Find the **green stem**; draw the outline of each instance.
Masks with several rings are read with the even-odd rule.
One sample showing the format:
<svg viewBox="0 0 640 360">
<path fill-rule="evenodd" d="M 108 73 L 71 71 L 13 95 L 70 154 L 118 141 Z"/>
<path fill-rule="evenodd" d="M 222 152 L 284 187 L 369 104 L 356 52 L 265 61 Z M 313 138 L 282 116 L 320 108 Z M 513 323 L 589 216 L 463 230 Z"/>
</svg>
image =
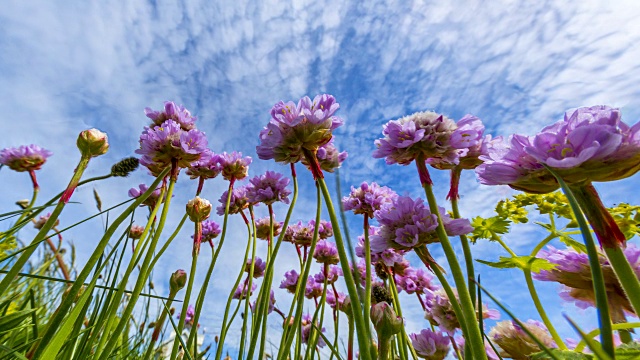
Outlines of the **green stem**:
<svg viewBox="0 0 640 360">
<path fill-rule="evenodd" d="M 615 273 L 636 314 L 640 314 L 640 284 L 636 275 L 624 253 L 621 248 L 612 248 L 604 247 L 604 250 Z"/>
<path fill-rule="evenodd" d="M 253 210 L 253 208 L 250 204 L 249 208 L 251 220 L 251 227 L 252 231 L 249 232 L 250 236 L 249 241 L 251 244 L 252 260 L 249 271 L 248 277 L 247 288 L 249 293 L 252 286 L 253 277 L 255 269 L 256 249 L 257 238 L 256 235 L 255 216 Z M 247 333 L 247 322 L 250 312 L 250 293 L 245 299 L 244 312 L 245 316 L 243 317 L 240 346 L 238 359 L 242 359 Z M 245 255 L 245 265 L 248 255 Z M 267 310 L 269 305 L 267 304 Z M 264 330 L 266 337 L 266 331 Z M 267 317 L 265 316 L 265 321 Z"/>
<path fill-rule="evenodd" d="M 386 339 L 378 339 L 378 360 L 389 360 L 390 347 L 391 343 L 391 337 L 390 337 Z"/>
<path fill-rule="evenodd" d="M 431 184 L 427 182 L 423 182 L 423 186 L 429 205 L 431 213 L 438 217 L 438 225 L 436 232 L 450 267 L 458 292 L 462 314 L 466 321 L 468 326 L 468 332 L 464 334 L 471 346 L 471 349 L 474 355 L 473 359 L 482 360 L 486 360 L 487 356 L 485 351 L 481 333 L 479 328 L 476 324 L 477 319 L 474 305 L 470 296 L 463 273 L 457 260 L 455 252 L 449 240 L 444 228 L 442 219 Z M 419 170 L 427 171 L 424 159 L 416 159 Z"/>
<path fill-rule="evenodd" d="M 531 273 L 531 270 L 527 269 L 523 270 L 527 286 L 535 306 L 543 322 L 547 328 L 550 334 L 560 350 L 567 350 L 567 347 L 548 317 L 540 300 L 534 285 Z M 555 233 L 552 233 L 540 242 L 531 253 L 530 256 L 535 257 L 540 250 L 549 242 L 556 237 Z"/>
<path fill-rule="evenodd" d="M 596 247 L 588 225 L 580 208 L 579 203 L 576 199 L 573 192 L 559 175 L 549 168 L 546 167 L 549 172 L 556 177 L 556 179 L 561 186 L 569 202 L 581 230 L 585 243 L 591 269 L 597 310 L 601 332 L 601 342 L 605 353 L 615 360 L 615 357 L 612 328 L 612 324 L 609 311 L 608 301 L 602 268 L 599 261 L 600 257 Z"/>
<path fill-rule="evenodd" d="M 367 338 L 371 338 L 370 328 L 371 324 L 370 316 L 371 302 L 371 285 L 372 281 L 371 262 L 371 254 L 369 234 L 369 218 L 367 214 L 364 214 L 364 241 L 365 257 L 366 271 L 365 275 L 366 279 L 365 285 L 364 304 L 364 320 L 365 328 L 367 331 Z"/>
<path fill-rule="evenodd" d="M 332 226 L 334 231 L 334 237 L 339 256 L 340 263 L 343 271 L 346 284 L 351 301 L 351 308 L 355 324 L 357 331 L 357 335 L 361 358 L 364 360 L 370 358 L 370 338 L 366 336 L 369 333 L 365 324 L 360 300 L 357 289 L 349 264 L 349 260 L 347 256 L 346 251 L 335 210 L 332 203 L 330 194 L 323 178 L 319 178 L 318 181 L 324 197 Z"/>
<path fill-rule="evenodd" d="M 132 294 L 126 307 L 114 331 L 115 336 L 111 337 L 104 350 L 99 356 L 99 360 L 105 360 L 111 355 L 111 351 L 115 348 L 118 340 L 118 336 L 124 330 L 128 323 L 135 306 L 138 298 L 152 270 L 149 266 L 154 256 L 154 252 L 167 218 L 177 175 L 172 173 L 178 170 L 173 164 L 167 194 L 162 213 L 156 231 L 147 251 L 141 270 L 142 272 L 138 278 Z"/>
<path fill-rule="evenodd" d="M 312 262 L 311 259 L 307 259 L 304 270 L 299 277 L 294 298 L 292 302 L 292 306 L 295 306 L 295 316 L 292 326 L 288 326 L 283 334 L 283 338 L 281 340 L 281 349 L 288 349 L 292 344 L 294 335 L 297 333 L 301 326 L 301 322 L 303 309 L 306 280 L 308 278 Z M 309 253 L 313 255 L 318 241 L 318 235 L 322 205 L 322 200 L 318 181 L 316 181 L 317 204 L 314 231 Z M 280 360 L 284 360 L 285 352 L 281 352 L 279 355 Z M 336 230 L 334 227 L 334 237 Z M 248 355 L 252 355 L 251 351 Z"/>
<path fill-rule="evenodd" d="M 636 328 L 640 327 L 640 322 L 634 322 L 630 323 L 621 323 L 612 325 L 613 330 L 623 330 Z M 586 342 L 582 339 L 575 348 L 574 351 L 580 353 L 585 350 Z M 600 333 L 600 329 L 595 329 L 585 335 L 587 338 L 591 339 Z"/>
<path fill-rule="evenodd" d="M 83 288 L 85 281 L 91 273 L 93 268 L 98 261 L 103 257 L 103 253 L 113 235 L 118 228 L 140 204 L 148 198 L 156 188 L 162 179 L 170 171 L 167 169 L 160 174 L 146 192 L 133 201 L 129 206 L 110 226 L 105 233 L 87 262 L 78 276 L 72 287 L 67 291 L 54 315 L 50 319 L 45 328 L 46 330 L 42 338 L 39 343 L 34 344 L 30 352 L 34 353 L 32 359 L 37 359 L 42 353 L 57 331 L 63 320 L 68 313 L 70 308 L 73 304 L 79 291 Z"/>
<path fill-rule="evenodd" d="M 473 282 L 475 278 L 473 259 L 468 238 L 464 235 L 460 235 L 460 240 L 464 255 L 468 282 L 468 288 L 472 303 L 476 305 L 476 288 Z M 457 219 L 461 218 L 459 211 L 457 189 L 456 189 L 454 194 L 450 198 L 452 208 L 453 218 Z M 452 184 L 452 188 L 455 184 L 457 188 L 462 169 L 458 167 L 451 170 Z"/>
<path fill-rule="evenodd" d="M 0 283 L 0 297 L 5 294 L 5 293 L 17 275 L 27 262 L 37 247 L 34 246 L 23 252 L 10 269 L 7 274 Z M 50 216 L 31 243 L 36 244 L 43 240 L 54 225 L 66 204 L 66 201 L 60 201 L 55 208 Z M 66 193 L 70 193 L 76 187 L 83 173 L 87 167 L 90 159 L 89 157 L 82 157 L 67 187 Z"/>
<path fill-rule="evenodd" d="M 174 340 L 171 356 L 170 358 L 174 359 L 177 355 L 180 343 L 177 337 L 181 337 L 185 325 L 186 319 L 186 314 L 188 310 L 189 302 L 196 274 L 197 262 L 198 256 L 198 252 L 194 252 L 192 258 L 192 262 L 185 294 L 176 333 L 176 337 Z M 198 323 L 194 322 L 190 332 L 197 332 L 197 324 Z M 190 349 L 185 349 L 186 352 Z"/>
</svg>

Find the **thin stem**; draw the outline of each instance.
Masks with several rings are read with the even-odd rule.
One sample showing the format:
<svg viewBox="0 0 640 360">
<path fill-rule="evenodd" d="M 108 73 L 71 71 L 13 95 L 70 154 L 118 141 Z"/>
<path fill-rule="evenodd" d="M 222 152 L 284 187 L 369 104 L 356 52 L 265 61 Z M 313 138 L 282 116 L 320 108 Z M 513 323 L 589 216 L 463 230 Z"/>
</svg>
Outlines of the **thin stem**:
<svg viewBox="0 0 640 360">
<path fill-rule="evenodd" d="M 369 219 L 367 214 L 364 214 L 364 243 L 365 255 L 366 271 L 365 275 L 366 279 L 365 285 L 364 304 L 364 320 L 367 338 L 371 338 L 370 329 L 371 320 L 370 322 L 371 297 L 371 285 L 372 281 L 371 262 L 371 254 L 369 234 Z"/>
<path fill-rule="evenodd" d="M 486 360 L 487 356 L 485 351 L 481 333 L 479 328 L 476 324 L 477 319 L 474 304 L 471 299 L 463 273 L 457 260 L 455 252 L 451 244 L 445 231 L 442 219 L 431 184 L 427 182 L 422 183 L 428 201 L 431 213 L 436 215 L 438 219 L 438 225 L 436 232 L 450 267 L 458 292 L 462 312 L 461 314 L 465 319 L 468 326 L 465 335 L 470 344 L 475 359 L 482 360 Z M 428 172 L 423 158 L 420 155 L 416 161 L 420 173 Z"/>
<path fill-rule="evenodd" d="M 474 305 L 476 302 L 476 288 L 472 281 L 475 277 L 473 259 L 468 238 L 464 235 L 460 235 L 460 239 L 464 255 L 468 282 L 468 288 L 471 299 Z M 452 207 L 453 218 L 457 219 L 461 218 L 459 210 L 458 201 L 459 198 L 457 190 L 457 185 L 459 181 L 461 169 L 457 167 L 451 170 L 452 184 L 452 190 L 454 186 L 454 178 L 458 180 L 455 181 L 456 190 L 454 195 L 450 193 L 450 199 Z"/>
<path fill-rule="evenodd" d="M 368 333 L 364 319 L 361 305 L 355 282 L 349 266 L 349 260 L 347 257 L 346 251 L 335 210 L 327 187 L 325 181 L 321 177 L 318 182 L 322 191 L 327 207 L 334 233 L 334 237 L 344 275 L 344 277 L 351 300 L 351 308 L 357 331 L 360 353 L 363 360 L 370 358 L 370 338 L 366 336 Z"/>
</svg>

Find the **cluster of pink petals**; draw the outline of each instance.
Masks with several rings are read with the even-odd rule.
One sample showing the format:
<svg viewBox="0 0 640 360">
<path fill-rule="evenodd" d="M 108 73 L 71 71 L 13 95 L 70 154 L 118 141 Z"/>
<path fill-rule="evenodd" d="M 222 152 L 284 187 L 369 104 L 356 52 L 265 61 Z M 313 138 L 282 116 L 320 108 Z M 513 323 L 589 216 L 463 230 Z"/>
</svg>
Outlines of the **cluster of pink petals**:
<svg viewBox="0 0 640 360">
<path fill-rule="evenodd" d="M 265 160 L 273 159 L 278 162 L 285 163 L 296 163 L 305 157 L 304 150 L 316 153 L 318 148 L 328 143 L 332 138 L 332 131 L 344 123 L 341 119 L 333 114 L 340 108 L 334 97 L 326 94 L 316 96 L 313 100 L 305 96 L 296 104 L 292 102 L 279 102 L 272 108 L 270 121 L 260 133 L 260 145 L 255 148 L 259 158 Z"/>
<path fill-rule="evenodd" d="M 288 204 L 289 201 L 288 196 L 292 193 L 287 187 L 290 181 L 290 180 L 279 173 L 267 170 L 265 174 L 255 177 L 250 180 L 250 185 L 247 186 L 247 198 L 251 204 L 263 203 L 266 205 L 270 205 L 278 201 Z"/>
<path fill-rule="evenodd" d="M 396 274 L 394 278 L 395 280 L 396 286 L 399 292 L 404 291 L 410 294 L 419 293 L 417 294 L 422 294 L 428 291 L 436 291 L 439 287 L 434 283 L 434 279 L 428 272 L 421 268 L 417 269 L 409 267 L 410 268 L 405 269 L 402 275 Z"/>
<path fill-rule="evenodd" d="M 370 183 L 363 182 L 358 189 L 352 186 L 349 196 L 343 197 L 342 202 L 345 211 L 352 211 L 356 214 L 363 214 L 373 219 L 375 211 L 379 210 L 383 207 L 389 205 L 397 198 L 397 194 L 392 190 L 385 186 L 381 186 L 374 182 Z"/>
<path fill-rule="evenodd" d="M 420 333 L 416 334 L 410 334 L 409 337 L 418 356 L 423 359 L 432 360 L 443 360 L 447 355 L 450 349 L 450 341 L 449 337 L 443 334 L 426 329 L 422 329 Z"/>
<path fill-rule="evenodd" d="M 32 144 L 25 146 L 21 146 L 17 148 L 7 148 L 0 150 L 0 164 L 4 165 L 15 171 L 21 172 L 39 170 L 46 161 L 53 153 L 36 145 Z"/>
<path fill-rule="evenodd" d="M 285 273 L 284 278 L 281 282 L 279 288 L 284 289 L 293 294 L 295 294 L 296 288 L 299 278 L 299 274 L 294 270 L 290 270 Z"/>
<path fill-rule="evenodd" d="M 564 119 L 543 129 L 535 136 L 512 135 L 507 141 L 498 137 L 488 145 L 487 154 L 479 158 L 485 162 L 476 168 L 476 173 L 481 183 L 489 185 L 508 185 L 515 189 L 536 193 L 545 193 L 556 190 L 559 186 L 551 174 L 542 165 L 552 168 L 569 184 L 580 184 L 596 181 L 611 181 L 626 178 L 640 170 L 640 122 L 631 127 L 622 121 L 619 109 L 604 106 L 583 107 L 565 114 Z"/>
<path fill-rule="evenodd" d="M 271 220 L 268 216 L 256 220 L 255 224 L 256 228 L 256 237 L 260 239 L 267 240 L 270 235 L 270 224 Z M 273 223 L 273 236 L 277 236 L 280 234 L 283 223 L 275 221 Z"/>
<path fill-rule="evenodd" d="M 231 195 L 229 209 L 229 214 L 236 214 L 247 208 L 249 205 L 249 200 L 247 196 L 247 186 L 241 186 L 239 187 L 233 188 Z M 221 196 L 218 200 L 220 204 L 216 209 L 218 215 L 223 216 L 225 212 L 225 208 L 228 196 L 228 189 Z"/>
<path fill-rule="evenodd" d="M 155 125 L 159 126 L 167 120 L 172 120 L 179 124 L 181 128 L 187 131 L 195 128 L 195 122 L 198 118 L 192 115 L 183 105 L 177 105 L 171 101 L 165 101 L 164 106 L 164 111 L 157 111 L 150 108 L 149 107 L 145 108 L 145 115 L 152 120 Z"/>
<path fill-rule="evenodd" d="M 438 224 L 437 216 L 431 213 L 421 199 L 413 199 L 407 196 L 400 196 L 389 206 L 375 212 L 374 216 L 381 226 L 378 232 L 370 237 L 371 249 L 373 253 L 381 253 L 385 250 L 391 248 L 403 250 L 409 250 L 421 245 L 439 241 L 435 231 Z M 453 219 L 446 213 L 444 209 L 440 208 L 441 215 L 446 232 L 450 237 L 469 233 L 474 230 L 467 219 Z"/>
</svg>

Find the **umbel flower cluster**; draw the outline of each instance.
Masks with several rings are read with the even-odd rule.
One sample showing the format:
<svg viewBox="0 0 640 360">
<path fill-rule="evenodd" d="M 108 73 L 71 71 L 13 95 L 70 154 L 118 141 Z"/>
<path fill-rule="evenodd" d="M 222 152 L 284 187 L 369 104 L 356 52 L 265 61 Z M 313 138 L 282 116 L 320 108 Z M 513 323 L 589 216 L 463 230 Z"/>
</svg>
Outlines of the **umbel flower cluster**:
<svg viewBox="0 0 640 360">
<path fill-rule="evenodd" d="M 640 123 L 629 127 L 622 119 L 620 110 L 603 105 L 569 110 L 561 120 L 532 135 L 490 136 L 479 118 L 469 113 L 458 120 L 428 110 L 386 122 L 381 137 L 372 144 L 372 156 L 392 165 L 416 165 L 416 186 L 425 196 L 402 195 L 373 179 L 361 179 L 335 207 L 324 174 L 336 172 L 347 158 L 334 133 L 345 122 L 337 115 L 340 105 L 331 94 L 275 103 L 256 141 L 257 158 L 288 166 L 290 174 L 269 169 L 260 174 L 252 174 L 253 159 L 238 152 L 211 148 L 197 118 L 183 106 L 167 100 L 161 110 L 144 109 L 149 122 L 139 137 L 138 159 L 123 159 L 105 176 L 86 179 L 82 176 L 91 159 L 109 151 L 107 135 L 94 128 L 81 133 L 77 141 L 81 158 L 67 187 L 49 202 L 38 204 L 36 175 L 53 153 L 34 144 L 0 150 L 0 164 L 18 172 L 28 172 L 33 184 L 32 200 L 18 202 L 17 221 L 0 233 L 0 312 L 0 355 L 31 359 L 204 358 L 220 359 L 231 350 L 238 359 L 274 358 L 279 360 L 323 358 L 362 359 L 552 359 L 629 358 L 640 346 L 632 329 L 639 325 L 629 320 L 640 312 L 640 251 L 630 240 L 639 233 L 640 206 L 621 204 L 614 208 L 606 208 L 593 184 L 628 178 L 640 170 Z M 87 239 L 95 249 L 81 265 L 63 249 L 65 232 L 60 230 L 61 216 L 77 187 L 109 177 L 126 177 L 140 163 L 153 178 L 128 190 L 129 201 L 122 204 L 116 217 L 111 212 L 100 237 Z M 540 299 L 534 281 L 559 283 L 559 299 L 580 309 L 596 308 L 591 323 L 600 327 L 578 342 L 561 337 Z M 506 185 L 524 193 L 498 203 L 494 217 L 464 219 L 458 205 L 461 173 L 473 169 L 481 185 Z M 497 274 L 490 267 L 519 272 L 531 298 L 517 296 L 537 313 L 524 313 L 519 306 L 506 307 L 478 280 L 480 274 Z M 540 213 L 535 222 L 550 235 L 531 246 L 532 253 L 517 254 L 512 248 L 511 226 L 528 222 L 531 207 Z M 430 170 L 449 171 L 448 207 L 438 203 Z M 485 239 L 497 243 L 504 251 L 492 259 L 475 259 L 472 246 Z M 314 181 L 317 207 L 295 205 L 302 192 L 297 180 Z M 352 246 L 347 228 L 338 221 L 337 208 L 344 212 L 358 240 Z M 153 285 L 166 268 L 173 266 L 167 287 Z M 32 221 L 35 235 L 29 243 L 22 229 Z M 187 240 L 192 250 L 187 260 L 177 255 Z M 189 200 L 179 205 L 176 191 L 190 191 Z M 214 329 L 213 339 L 203 336 L 204 328 Z M 183 216 L 181 221 L 168 221 L 178 210 Z M 97 209 L 102 212 L 102 200 L 95 190 Z M 45 245 L 44 257 L 38 258 L 40 243 Z M 497 282 L 483 275 L 483 284 Z M 43 280 L 61 284 L 43 286 Z M 297 167 L 311 172 L 298 175 Z"/>
</svg>

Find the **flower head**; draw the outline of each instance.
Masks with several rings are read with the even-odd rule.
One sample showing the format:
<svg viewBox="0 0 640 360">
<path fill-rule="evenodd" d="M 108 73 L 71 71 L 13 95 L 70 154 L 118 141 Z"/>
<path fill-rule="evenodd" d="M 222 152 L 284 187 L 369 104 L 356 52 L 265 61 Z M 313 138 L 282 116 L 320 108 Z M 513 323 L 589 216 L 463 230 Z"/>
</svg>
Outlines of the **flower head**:
<svg viewBox="0 0 640 360">
<path fill-rule="evenodd" d="M 277 201 L 281 201 L 288 205 L 289 201 L 288 196 L 292 192 L 285 187 L 289 184 L 289 179 L 279 173 L 271 171 L 267 171 L 265 174 L 255 177 L 250 180 L 250 184 L 247 189 L 247 197 L 251 203 L 256 204 L 261 202 L 267 205 L 270 205 Z"/>
<path fill-rule="evenodd" d="M 187 168 L 192 163 L 200 160 L 201 155 L 207 148 L 207 140 L 204 134 L 196 129 L 185 131 L 181 128 L 179 124 L 173 120 L 166 120 L 162 125 L 151 128 L 147 126 L 140 137 L 140 148 L 134 152 L 141 155 L 140 163 L 148 168 L 152 174 L 156 176 L 175 161 L 178 168 Z"/>
<path fill-rule="evenodd" d="M 39 230 L 40 229 L 44 226 L 44 225 L 49 219 L 51 215 L 51 213 L 47 213 L 46 215 L 42 216 L 40 216 L 38 220 L 34 223 L 34 227 Z M 52 228 L 58 226 L 60 222 L 59 218 L 58 220 L 57 218 Z"/>
<path fill-rule="evenodd" d="M 301 98 L 297 105 L 292 102 L 285 103 L 281 101 L 274 105 L 271 111 L 271 119 L 269 123 L 260 133 L 260 145 L 256 148 L 259 158 L 265 160 L 273 159 L 278 162 L 287 163 L 296 163 L 305 157 L 304 150 L 315 154 L 319 147 L 329 142 L 333 136 L 331 131 L 342 124 L 342 120 L 333 115 L 339 107 L 333 96 L 325 94 L 316 96 L 313 101 L 308 97 Z"/>
<path fill-rule="evenodd" d="M 36 145 L 32 144 L 31 145 L 21 146 L 17 148 L 6 148 L 0 151 L 0 164 L 6 165 L 11 169 L 15 171 L 21 172 L 39 170 L 46 161 L 53 153 Z"/>
<path fill-rule="evenodd" d="M 313 277 L 309 276 L 306 283 L 305 292 L 305 297 L 309 299 L 315 299 L 321 297 L 323 292 L 323 284 L 321 283 L 316 282 Z"/>
<path fill-rule="evenodd" d="M 219 226 L 216 222 L 211 220 L 207 220 L 202 222 L 202 240 L 203 242 L 207 242 L 211 241 L 220 235 L 221 231 Z"/>
<path fill-rule="evenodd" d="M 186 172 L 191 179 L 201 178 L 208 179 L 215 178 L 222 170 L 220 164 L 220 155 L 215 154 L 214 152 L 209 149 L 205 149 L 201 154 L 200 159 L 190 164 L 189 168 Z"/>
<path fill-rule="evenodd" d="M 140 239 L 143 233 L 145 228 L 143 226 L 133 225 L 130 227 L 129 234 L 128 234 L 130 238 L 136 240 Z"/>
<path fill-rule="evenodd" d="M 192 222 L 201 222 L 205 220 L 209 217 L 212 207 L 211 203 L 207 200 L 198 196 L 188 201 L 186 205 L 186 212 Z"/>
<path fill-rule="evenodd" d="M 491 135 L 483 136 L 485 128 L 480 119 L 472 115 L 467 114 L 456 123 L 457 127 L 450 136 L 450 143 L 453 148 L 458 149 L 459 161 L 457 164 L 446 161 L 441 158 L 432 158 L 428 159 L 428 163 L 434 167 L 440 169 L 449 169 L 457 166 L 462 169 L 473 169 L 483 162 L 479 157 L 486 154 L 486 143 L 491 140 Z"/>
<path fill-rule="evenodd" d="M 177 105 L 171 101 L 165 101 L 164 106 L 164 111 L 157 111 L 153 110 L 149 107 L 145 108 L 145 115 L 152 120 L 155 126 L 160 126 L 167 120 L 172 120 L 179 124 L 183 130 L 188 131 L 195 128 L 195 122 L 198 117 L 192 116 L 189 111 L 181 105 Z"/>
<path fill-rule="evenodd" d="M 593 181 L 611 181 L 626 178 L 640 170 L 640 123 L 631 127 L 622 122 L 619 109 L 611 108 L 606 105 L 580 108 L 572 112 L 567 112 L 563 120 L 546 127 L 533 137 L 514 135 L 504 144 L 501 138 L 494 140 L 488 147 L 488 155 L 479 157 L 485 162 L 475 170 L 481 183 L 489 185 L 506 184 L 515 189 L 535 193 L 545 193 L 553 191 L 559 187 L 554 177 L 544 168 L 543 164 L 555 170 L 569 185 L 585 183 Z"/>
<path fill-rule="evenodd" d="M 222 175 L 225 180 L 231 181 L 231 179 L 240 180 L 245 178 L 248 174 L 248 167 L 252 161 L 251 157 L 243 157 L 241 152 L 235 152 L 229 153 L 223 152 L 219 157 L 219 161 Z"/>
<path fill-rule="evenodd" d="M 409 268 L 405 270 L 403 275 L 395 274 L 395 280 L 398 291 L 404 291 L 410 294 L 416 293 L 421 294 L 425 293 L 427 291 L 437 291 L 437 286 L 433 282 L 433 277 L 427 273 L 423 268 L 419 269 Z"/>
<path fill-rule="evenodd" d="M 338 308 L 337 309 L 341 311 L 346 311 L 345 306 L 350 304 L 348 297 L 346 294 L 339 292 L 335 293 L 332 291 L 328 291 L 326 297 L 326 301 L 329 306 L 334 309 Z"/>
<path fill-rule="evenodd" d="M 539 345 L 514 321 L 507 320 L 498 323 L 491 330 L 488 335 L 492 342 L 501 348 L 500 355 L 504 357 L 508 357 L 516 359 L 525 359 L 530 355 L 542 351 Z M 546 347 L 557 347 L 545 326 L 540 322 L 532 320 L 528 320 L 524 325 L 536 338 L 544 343 Z"/>
<path fill-rule="evenodd" d="M 403 325 L 403 321 L 402 317 L 397 316 L 393 308 L 389 303 L 383 301 L 372 305 L 370 310 L 371 320 L 378 334 L 379 339 L 388 339 L 393 335 L 399 333 L 402 329 Z"/>
<path fill-rule="evenodd" d="M 256 220 L 256 237 L 264 240 L 268 240 L 270 233 L 270 224 L 271 220 L 268 216 L 263 218 Z M 273 223 L 273 236 L 277 236 L 280 234 L 283 223 L 275 221 Z"/>
<path fill-rule="evenodd" d="M 418 334 L 410 334 L 409 336 L 416 351 L 417 355 L 421 358 L 429 360 L 444 360 L 450 349 L 450 342 L 449 337 L 442 334 L 425 329 L 424 329 Z"/>
<path fill-rule="evenodd" d="M 378 232 L 371 236 L 371 250 L 375 253 L 381 253 L 385 250 L 391 248 L 403 250 L 409 250 L 420 245 L 439 241 L 435 232 L 438 225 L 437 216 L 429 211 L 421 199 L 414 200 L 406 196 L 400 196 L 389 206 L 375 212 L 374 216 L 381 226 Z M 440 207 L 441 216 L 446 231 L 449 236 L 454 236 L 468 233 L 474 230 L 467 219 L 453 219 Z"/>
<path fill-rule="evenodd" d="M 342 201 L 345 211 L 348 211 L 352 210 L 355 214 L 363 214 L 371 218 L 374 218 L 374 212 L 380 210 L 382 207 L 390 205 L 397 198 L 397 194 L 392 190 L 385 186 L 381 186 L 374 182 L 368 184 L 364 182 L 357 188 L 352 186 L 349 196 L 343 197 Z"/>
<path fill-rule="evenodd" d="M 247 195 L 247 186 L 240 186 L 242 187 L 237 187 L 232 190 L 229 208 L 229 214 L 236 214 L 247 208 L 249 205 L 249 201 Z M 227 200 L 229 194 L 227 190 L 220 196 L 219 202 L 221 205 L 216 208 L 218 215 L 223 216 L 225 212 L 225 208 Z"/>
<path fill-rule="evenodd" d="M 297 224 L 289 225 L 285 232 L 285 241 L 288 241 L 300 246 L 309 246 L 312 242 L 314 229 L 313 225 L 309 224 L 304 224 L 299 220 Z"/>
<path fill-rule="evenodd" d="M 183 288 L 186 284 L 187 280 L 187 274 L 185 270 L 180 269 L 170 275 L 170 288 L 172 292 L 176 292 Z"/>
<path fill-rule="evenodd" d="M 341 165 L 346 159 L 348 155 L 346 151 L 340 152 L 338 150 L 335 146 L 333 142 L 333 136 L 331 141 L 319 147 L 317 150 L 316 156 L 321 169 L 328 172 L 334 172 L 335 169 L 341 167 Z M 303 157 L 302 162 L 305 166 L 310 167 L 307 159 Z"/>
<path fill-rule="evenodd" d="M 266 268 L 266 262 L 264 262 L 261 258 L 257 257 L 256 258 L 254 263 L 252 259 L 247 259 L 245 266 L 245 272 L 250 273 L 252 264 L 253 262 L 253 277 L 255 278 L 259 278 L 263 276 Z"/>
<path fill-rule="evenodd" d="M 460 328 L 460 324 L 454 311 L 451 302 L 444 289 L 440 289 L 433 291 L 427 291 L 426 306 L 425 318 L 432 324 L 439 327 L 443 331 L 452 336 L 456 330 Z M 495 310 L 489 310 L 483 303 L 482 310 L 482 315 L 484 319 L 495 319 L 499 318 L 499 313 Z M 457 299 L 457 293 L 454 288 L 454 292 Z"/>
<path fill-rule="evenodd" d="M 156 188 L 144 201 L 141 206 L 147 206 L 151 208 L 154 208 L 160 198 L 161 192 L 161 188 Z M 148 186 L 144 184 L 140 184 L 137 189 L 132 187 L 128 192 L 129 197 L 136 198 L 142 195 L 148 190 Z"/>
<path fill-rule="evenodd" d="M 457 126 L 454 121 L 442 115 L 432 112 L 418 112 L 397 120 L 392 120 L 383 126 L 383 132 L 384 138 L 375 141 L 376 149 L 373 154 L 373 158 L 386 158 L 387 164 L 396 164 L 407 165 L 420 156 L 426 159 L 434 158 L 458 165 L 460 151 L 451 145 L 451 137 Z"/>
<path fill-rule="evenodd" d="M 315 260 L 319 263 L 326 264 L 324 263 L 331 264 L 337 264 L 339 261 L 338 252 L 335 244 L 331 242 L 324 240 L 319 240 L 316 245 L 316 247 L 313 256 Z"/>
<path fill-rule="evenodd" d="M 326 239 L 332 237 L 333 235 L 333 230 L 332 226 L 330 222 L 325 220 L 320 220 L 320 222 L 318 226 L 318 238 L 322 240 L 322 239 Z M 309 227 L 313 229 L 315 229 L 316 224 L 314 219 L 313 221 L 313 219 L 309 221 Z"/>
<path fill-rule="evenodd" d="M 339 277 L 343 275 L 343 273 L 341 267 L 334 265 L 330 265 L 329 268 L 327 279 L 327 283 L 330 284 L 335 283 Z M 324 271 L 320 271 L 320 272 L 314 275 L 314 281 L 318 283 L 323 284 L 325 279 L 325 275 Z"/>
<path fill-rule="evenodd" d="M 248 296 L 250 297 L 255 289 L 258 287 L 255 283 L 252 283 L 250 292 L 249 290 L 248 292 L 248 283 L 244 282 L 240 284 L 239 284 L 235 291 L 233 295 L 233 299 L 237 299 L 240 300 L 244 299 Z"/>
<path fill-rule="evenodd" d="M 295 294 L 298 281 L 299 277 L 299 274 L 294 270 L 290 270 L 285 273 L 284 278 L 281 283 L 279 287 L 279 288 L 284 289 L 285 289 L 290 292 L 290 293 Z"/>
<path fill-rule="evenodd" d="M 591 274 L 591 269 L 587 254 L 578 252 L 572 249 L 560 250 L 548 245 L 547 250 L 541 250 L 538 256 L 556 266 L 551 270 L 543 270 L 538 273 L 534 273 L 534 278 L 543 281 L 554 281 L 563 285 L 563 289 L 560 293 L 561 298 L 568 301 L 573 301 L 579 307 L 583 309 L 595 306 L 595 296 Z M 625 322 L 625 313 L 635 314 L 607 258 L 603 255 L 599 255 L 599 260 L 603 273 L 611 316 L 614 323 Z M 631 243 L 623 251 L 634 271 L 636 276 L 640 278 L 640 250 Z"/>
<path fill-rule="evenodd" d="M 315 327 L 312 326 L 312 322 L 313 318 L 310 314 L 305 314 L 302 318 L 301 325 L 302 329 L 301 334 L 301 339 L 303 344 L 308 344 L 309 338 L 312 328 L 316 329 L 320 326 L 316 322 Z M 322 337 L 318 336 L 317 343 L 317 347 L 324 347 L 326 344 Z M 320 330 L 323 332 L 326 332 L 324 327 Z"/>
</svg>

